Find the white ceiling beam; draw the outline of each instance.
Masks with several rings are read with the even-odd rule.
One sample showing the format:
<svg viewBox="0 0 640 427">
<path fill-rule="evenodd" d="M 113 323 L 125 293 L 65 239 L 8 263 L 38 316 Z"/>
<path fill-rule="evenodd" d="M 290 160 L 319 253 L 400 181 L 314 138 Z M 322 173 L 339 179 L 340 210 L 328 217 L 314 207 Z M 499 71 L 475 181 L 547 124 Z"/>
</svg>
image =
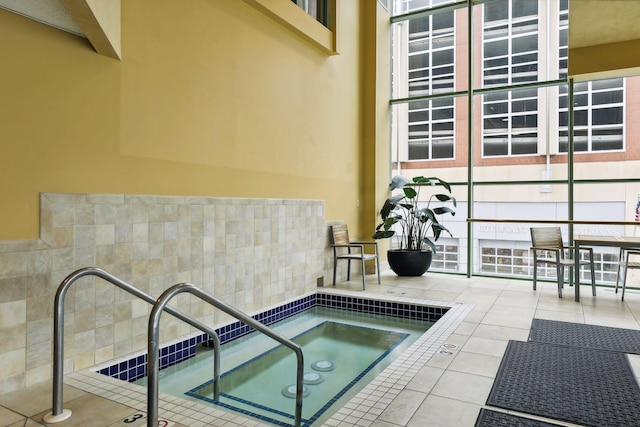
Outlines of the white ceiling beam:
<svg viewBox="0 0 640 427">
<path fill-rule="evenodd" d="M 121 59 L 121 0 L 62 0 L 64 5 L 97 52 L 103 55 L 117 59 Z"/>
</svg>

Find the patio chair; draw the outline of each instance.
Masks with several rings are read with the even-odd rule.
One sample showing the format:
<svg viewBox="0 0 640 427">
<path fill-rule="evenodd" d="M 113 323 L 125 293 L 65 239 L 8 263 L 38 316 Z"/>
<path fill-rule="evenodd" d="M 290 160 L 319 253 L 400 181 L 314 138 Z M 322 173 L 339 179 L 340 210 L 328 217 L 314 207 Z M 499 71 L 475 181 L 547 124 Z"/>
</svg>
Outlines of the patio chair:
<svg viewBox="0 0 640 427">
<path fill-rule="evenodd" d="M 376 260 L 376 268 L 378 280 L 378 284 L 380 284 L 380 267 L 378 253 L 377 241 L 366 241 L 350 240 L 347 224 L 330 225 L 331 246 L 332 244 L 334 258 L 333 275 L 333 285 L 335 286 L 336 282 L 337 262 L 341 259 L 345 259 L 348 261 L 347 272 L 347 280 L 350 280 L 351 261 L 360 261 L 362 269 L 363 291 L 366 287 L 365 268 L 365 261 Z M 366 245 L 371 245 L 374 249 L 374 253 L 365 253 L 364 249 Z"/>
<path fill-rule="evenodd" d="M 616 282 L 615 292 L 618 292 L 619 283 L 622 275 L 622 295 L 621 300 L 624 301 L 625 290 L 626 286 L 627 274 L 628 269 L 640 269 L 640 248 L 635 248 L 631 249 L 627 248 L 621 248 L 619 258 L 618 268 L 618 272 Z"/>
<path fill-rule="evenodd" d="M 530 229 L 534 262 L 533 269 L 533 290 L 536 290 L 537 276 L 537 268 L 538 264 L 551 264 L 556 266 L 558 289 L 558 295 L 562 299 L 562 290 L 564 282 L 564 267 L 574 267 L 575 263 L 570 254 L 574 248 L 573 246 L 564 246 L 560 227 L 533 227 Z M 591 274 L 592 294 L 596 296 L 595 277 L 592 248 L 580 248 L 581 252 L 584 251 L 589 253 L 589 260 L 579 260 L 579 265 L 589 265 Z M 575 272 L 576 278 L 576 286 L 579 286 L 579 272 Z M 578 257 L 581 254 L 573 254 Z"/>
</svg>

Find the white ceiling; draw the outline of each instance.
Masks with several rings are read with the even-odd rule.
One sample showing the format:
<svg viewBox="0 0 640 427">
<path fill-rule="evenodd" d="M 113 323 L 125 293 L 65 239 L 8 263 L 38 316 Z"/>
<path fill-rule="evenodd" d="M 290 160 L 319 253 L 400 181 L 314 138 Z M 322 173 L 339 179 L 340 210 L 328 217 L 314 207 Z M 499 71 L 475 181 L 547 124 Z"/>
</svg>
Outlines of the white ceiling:
<svg viewBox="0 0 640 427">
<path fill-rule="evenodd" d="M 63 4 L 61 0 L 0 0 L 0 8 L 8 10 L 41 22 L 84 37 L 83 33 Z"/>
</svg>

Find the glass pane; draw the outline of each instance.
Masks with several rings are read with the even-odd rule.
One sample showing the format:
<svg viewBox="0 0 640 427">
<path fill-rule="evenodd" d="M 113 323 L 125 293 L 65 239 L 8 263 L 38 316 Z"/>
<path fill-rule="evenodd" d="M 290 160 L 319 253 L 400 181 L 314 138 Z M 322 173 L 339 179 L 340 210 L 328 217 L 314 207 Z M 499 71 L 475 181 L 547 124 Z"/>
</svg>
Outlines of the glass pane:
<svg viewBox="0 0 640 427">
<path fill-rule="evenodd" d="M 514 18 L 527 16 L 532 15 L 538 15 L 538 6 L 537 1 L 525 0 L 512 0 L 512 15 Z"/>
<path fill-rule="evenodd" d="M 537 34 L 532 34 L 527 36 L 522 37 L 512 38 L 511 42 L 512 44 L 512 54 L 516 55 L 517 54 L 525 53 L 535 51 L 538 49 L 537 42 Z"/>
<path fill-rule="evenodd" d="M 481 39 L 476 42 L 478 47 L 477 65 L 482 71 L 482 78 L 479 88 L 484 88 L 532 82 L 539 82 L 564 78 L 567 74 L 568 30 L 568 10 L 562 6 L 569 3 L 555 1 L 545 2 L 530 0 L 500 0 L 479 3 L 475 8 L 482 11 L 482 29 L 479 35 Z M 544 22 L 544 31 L 540 30 L 540 24 Z M 545 7 L 539 8 L 543 3 Z"/>
<path fill-rule="evenodd" d="M 433 160 L 455 159 L 455 117 L 454 98 L 437 98 L 430 100 L 424 100 L 394 105 L 392 111 L 392 146 L 393 161 Z"/>
<path fill-rule="evenodd" d="M 394 23 L 392 27 L 393 47 L 393 64 L 392 73 L 394 98 L 403 98 L 455 91 L 456 81 L 454 75 L 456 56 L 465 52 L 457 52 L 455 32 L 455 23 L 462 11 L 445 11 L 432 15 L 415 17 L 405 21 Z M 463 78 L 457 81 L 464 82 Z"/>
<path fill-rule="evenodd" d="M 482 157 L 492 157 L 514 155 L 537 155 L 539 146 L 538 111 L 540 102 L 547 104 L 551 99 L 556 100 L 556 95 L 545 89 L 520 89 L 511 91 L 503 91 L 492 93 L 488 93 L 482 96 L 483 103 L 482 153 Z"/>
<path fill-rule="evenodd" d="M 611 128 L 594 129 L 592 132 L 593 148 L 594 151 L 622 150 L 624 148 L 623 141 L 622 127 L 615 127 Z"/>
<path fill-rule="evenodd" d="M 574 152 L 580 152 L 585 153 L 607 151 L 620 151 L 625 150 L 625 94 L 625 79 L 611 79 L 580 82 L 574 84 Z M 563 87 L 560 92 L 559 105 L 559 152 L 564 153 L 568 152 L 568 131 L 567 88 Z M 575 161 L 589 161 L 584 158 L 580 158 Z"/>
<path fill-rule="evenodd" d="M 402 15 L 407 13 L 416 11 L 420 10 L 424 10 L 443 5 L 454 3 L 459 0 L 394 0 L 390 2 L 393 6 L 392 15 Z"/>
<path fill-rule="evenodd" d="M 505 0 L 498 0 L 486 3 L 484 6 L 484 22 L 498 21 L 503 20 L 508 18 L 509 8 L 509 3 Z"/>
<path fill-rule="evenodd" d="M 611 107 L 599 109 L 594 109 L 592 119 L 592 125 L 600 125 L 615 124 L 622 123 L 623 118 L 622 116 L 623 110 L 623 106 L 617 107 Z"/>
</svg>

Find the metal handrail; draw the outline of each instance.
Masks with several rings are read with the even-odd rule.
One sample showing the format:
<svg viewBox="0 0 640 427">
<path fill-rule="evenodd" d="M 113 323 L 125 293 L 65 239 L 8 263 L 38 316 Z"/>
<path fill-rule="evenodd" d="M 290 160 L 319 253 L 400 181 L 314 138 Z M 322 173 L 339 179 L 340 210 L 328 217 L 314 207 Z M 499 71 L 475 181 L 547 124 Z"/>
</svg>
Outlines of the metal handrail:
<svg viewBox="0 0 640 427">
<path fill-rule="evenodd" d="M 638 222 L 632 221 L 609 221 L 587 220 L 554 220 L 532 219 L 506 219 L 484 218 L 467 218 L 466 221 L 472 223 L 518 223 L 555 224 L 585 225 L 638 225 Z"/>
<path fill-rule="evenodd" d="M 190 293 L 250 326 L 291 349 L 295 352 L 297 359 L 297 375 L 295 415 L 294 426 L 299 427 L 301 424 L 302 414 L 304 369 L 303 354 L 300 346 L 254 319 L 208 294 L 203 290 L 190 283 L 179 283 L 168 289 L 159 297 L 150 314 L 148 332 L 148 361 L 149 365 L 148 376 L 147 427 L 157 427 L 158 423 L 159 363 L 159 331 L 160 317 L 169 302 L 175 295 L 185 292 Z"/>
<path fill-rule="evenodd" d="M 109 282 L 147 302 L 155 306 L 156 302 L 154 298 L 128 283 L 101 269 L 94 267 L 87 267 L 75 271 L 66 277 L 61 283 L 56 293 L 54 307 L 54 336 L 53 391 L 53 397 L 52 412 L 45 415 L 44 421 L 48 423 L 56 423 L 68 419 L 71 415 L 71 411 L 63 408 L 63 363 L 64 357 L 63 353 L 64 329 L 64 300 L 69 287 L 78 279 L 84 276 L 97 276 Z M 217 400 L 219 395 L 220 361 L 220 340 L 218 334 L 212 329 L 194 320 L 182 313 L 170 307 L 164 309 L 174 316 L 209 335 L 213 342 L 214 352 L 214 395 Z"/>
</svg>

